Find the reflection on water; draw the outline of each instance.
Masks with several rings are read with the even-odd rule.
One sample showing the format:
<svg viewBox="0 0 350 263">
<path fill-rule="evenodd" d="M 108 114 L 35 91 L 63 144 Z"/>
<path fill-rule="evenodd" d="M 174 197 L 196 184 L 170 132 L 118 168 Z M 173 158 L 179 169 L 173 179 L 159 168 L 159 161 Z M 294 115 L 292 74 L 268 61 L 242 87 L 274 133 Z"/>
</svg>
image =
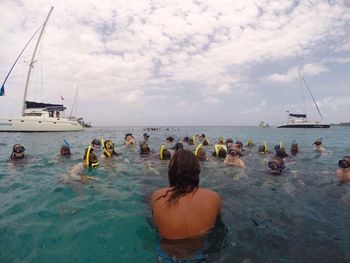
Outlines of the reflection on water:
<svg viewBox="0 0 350 263">
<path fill-rule="evenodd" d="M 138 149 L 121 149 L 123 155 L 110 162 L 101 162 L 100 167 L 87 173 L 93 180 L 73 180 L 69 173 L 71 167 L 80 162 L 85 148 L 92 139 L 102 137 L 111 139 L 120 147 L 126 131 L 132 131 L 136 138 L 141 138 L 144 131 L 140 128 L 97 128 L 78 133 L 31 134 L 1 133 L 0 163 L 0 262 L 28 261 L 43 262 L 157 262 L 159 253 L 156 246 L 167 255 L 176 258 L 196 257 L 211 262 L 350 262 L 350 212 L 350 184 L 338 183 L 334 173 L 339 159 L 350 152 L 349 144 L 343 144 L 348 132 L 347 128 L 335 128 L 324 130 L 288 130 L 235 127 L 184 127 L 177 130 L 150 131 L 150 145 L 155 156 L 168 134 L 175 137 L 205 132 L 212 143 L 220 136 L 238 138 L 245 142 L 249 138 L 253 138 L 256 146 L 245 153 L 246 169 L 224 166 L 222 161 L 212 160 L 201 163 L 201 186 L 210 188 L 220 193 L 223 201 L 222 216 L 212 231 L 202 238 L 183 241 L 160 240 L 151 218 L 149 203 L 150 194 L 156 189 L 167 185 L 167 162 L 153 158 L 143 159 L 138 156 Z M 264 141 L 268 142 L 271 149 L 281 141 L 289 148 L 294 139 L 299 143 L 299 154 L 291 158 L 281 176 L 272 176 L 266 172 L 270 156 L 257 154 L 257 146 Z M 6 161 L 15 142 L 19 142 L 24 146 L 29 157 L 26 162 L 14 164 Z M 70 142 L 74 154 L 69 158 L 61 158 L 57 156 L 64 139 Z M 327 152 L 315 154 L 312 148 L 313 141 L 321 136 Z"/>
</svg>

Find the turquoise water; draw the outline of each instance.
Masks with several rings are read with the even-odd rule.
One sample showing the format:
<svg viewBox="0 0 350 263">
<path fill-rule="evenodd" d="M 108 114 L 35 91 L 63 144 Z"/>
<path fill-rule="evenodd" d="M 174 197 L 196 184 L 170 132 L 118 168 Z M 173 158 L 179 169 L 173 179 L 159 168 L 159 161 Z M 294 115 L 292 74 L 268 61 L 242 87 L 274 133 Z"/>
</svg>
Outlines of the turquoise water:
<svg viewBox="0 0 350 263">
<path fill-rule="evenodd" d="M 148 201 L 151 193 L 156 189 L 167 185 L 167 162 L 141 159 L 135 151 L 123 148 L 123 156 L 107 163 L 101 163 L 100 167 L 92 172 L 99 179 L 82 182 L 71 181 L 68 175 L 71 167 L 80 162 L 84 149 L 93 138 L 110 138 L 120 147 L 125 132 L 131 132 L 139 139 L 144 132 L 141 127 L 102 127 L 74 133 L 0 133 L 0 262 L 157 262 L 155 246 L 158 236 L 152 222 Z M 220 136 L 238 138 L 244 141 L 251 137 L 256 143 L 268 142 L 271 149 L 281 141 L 289 148 L 295 138 L 299 144 L 300 153 L 288 163 L 285 172 L 278 177 L 267 174 L 266 162 L 268 157 L 256 154 L 257 147 L 250 153 L 246 153 L 244 159 L 248 167 L 246 170 L 224 166 L 223 162 L 214 160 L 202 164 L 201 185 L 219 192 L 223 200 L 222 219 L 208 237 L 208 245 L 205 252 L 210 262 L 350 262 L 350 257 L 350 184 L 339 184 L 335 176 L 337 162 L 342 156 L 350 153 L 349 128 L 338 128 L 309 130 L 242 127 L 170 127 L 170 130 L 150 131 L 150 145 L 156 153 L 169 134 L 176 137 L 204 132 L 212 142 Z M 7 161 L 13 145 L 18 142 L 25 146 L 28 158 L 25 162 L 14 165 Z M 64 138 L 69 141 L 75 154 L 68 158 L 60 158 L 57 154 Z M 312 141 L 322 136 L 327 151 L 320 156 L 312 151 Z"/>
</svg>

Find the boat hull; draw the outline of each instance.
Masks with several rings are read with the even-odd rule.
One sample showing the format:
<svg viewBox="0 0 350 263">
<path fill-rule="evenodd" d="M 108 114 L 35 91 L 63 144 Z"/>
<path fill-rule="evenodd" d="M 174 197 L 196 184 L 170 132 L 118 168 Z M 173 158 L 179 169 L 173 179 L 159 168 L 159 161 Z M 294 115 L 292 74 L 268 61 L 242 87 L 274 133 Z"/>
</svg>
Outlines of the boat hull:
<svg viewBox="0 0 350 263">
<path fill-rule="evenodd" d="M 275 127 L 278 128 L 330 128 L 330 126 L 329 124 L 313 123 L 305 123 L 303 124 L 300 123 L 296 124 L 283 124 Z"/>
<path fill-rule="evenodd" d="M 66 118 L 44 118 L 40 117 L 22 116 L 24 117 L 8 118 L 0 118 L 0 132 L 54 132 L 77 131 L 83 131 L 84 129 L 81 124 L 74 120 L 70 120 Z"/>
</svg>

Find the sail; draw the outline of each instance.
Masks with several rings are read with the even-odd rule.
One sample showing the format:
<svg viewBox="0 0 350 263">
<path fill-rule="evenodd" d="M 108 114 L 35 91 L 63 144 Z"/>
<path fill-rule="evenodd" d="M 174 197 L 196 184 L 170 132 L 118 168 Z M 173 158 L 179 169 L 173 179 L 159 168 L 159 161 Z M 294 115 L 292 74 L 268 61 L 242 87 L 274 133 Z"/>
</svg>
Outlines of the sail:
<svg viewBox="0 0 350 263">
<path fill-rule="evenodd" d="M 300 118 L 306 118 L 307 115 L 305 114 L 297 114 L 289 113 L 290 118 L 291 117 Z"/>
<path fill-rule="evenodd" d="M 55 110 L 63 110 L 67 108 L 65 107 L 61 104 L 42 103 L 28 101 L 26 101 L 26 108 L 29 109 L 43 109 L 43 108 Z"/>
</svg>

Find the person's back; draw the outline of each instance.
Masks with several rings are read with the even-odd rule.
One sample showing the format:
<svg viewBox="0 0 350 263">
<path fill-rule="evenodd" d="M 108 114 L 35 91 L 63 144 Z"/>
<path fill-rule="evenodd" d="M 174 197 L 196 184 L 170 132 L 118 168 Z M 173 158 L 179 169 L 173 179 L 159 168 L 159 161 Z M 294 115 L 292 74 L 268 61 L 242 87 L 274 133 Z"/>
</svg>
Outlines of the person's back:
<svg viewBox="0 0 350 263">
<path fill-rule="evenodd" d="M 152 195 L 151 200 L 151 204 L 154 220 L 162 237 L 168 239 L 182 239 L 197 236 L 205 233 L 214 226 L 217 217 L 221 211 L 221 199 L 219 194 L 209 189 L 199 188 L 199 178 L 200 168 L 198 160 L 194 154 L 190 151 L 184 150 L 179 150 L 174 155 L 170 161 L 168 174 L 170 187 L 166 187 L 156 191 Z"/>
</svg>

